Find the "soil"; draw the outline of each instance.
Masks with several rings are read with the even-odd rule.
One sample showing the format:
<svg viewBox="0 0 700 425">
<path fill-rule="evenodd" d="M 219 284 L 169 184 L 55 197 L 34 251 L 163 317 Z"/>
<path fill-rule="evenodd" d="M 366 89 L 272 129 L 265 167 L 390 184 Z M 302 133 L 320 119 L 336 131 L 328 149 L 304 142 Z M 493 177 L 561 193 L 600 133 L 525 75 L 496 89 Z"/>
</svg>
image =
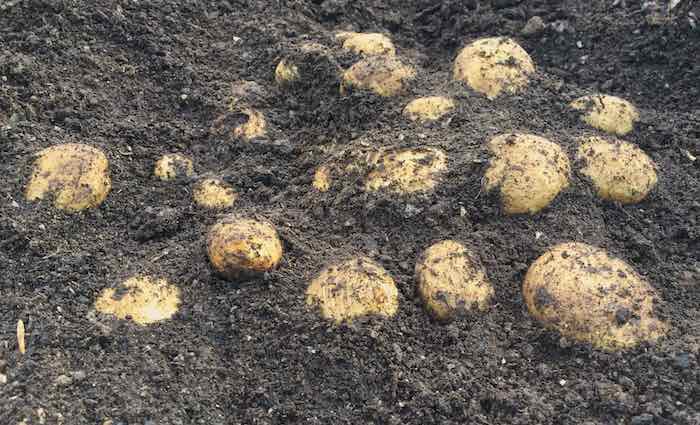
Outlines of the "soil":
<svg viewBox="0 0 700 425">
<path fill-rule="evenodd" d="M 0 415 L 1 424 L 458 424 L 700 424 L 700 160 L 700 3 L 684 0 L 670 14 L 638 1 L 305 0 L 152 1 L 4 0 L 0 2 Z M 565 105 L 576 97 L 601 91 L 623 97 L 638 105 L 642 119 L 626 138 L 643 148 L 659 166 L 660 184 L 643 203 L 626 207 L 599 200 L 581 176 L 544 211 L 534 216 L 503 216 L 494 200 L 479 190 L 486 163 L 485 141 L 507 130 L 534 133 L 558 142 L 573 157 L 576 136 L 592 133 Z M 553 243 L 578 241 L 600 246 L 628 262 L 654 286 L 663 300 L 658 312 L 673 328 L 658 344 L 619 353 L 606 353 L 560 338 L 531 320 L 524 305 L 520 287 L 528 266 Z M 192 156 L 198 175 L 221 176 L 241 193 L 232 212 L 273 221 L 285 244 L 282 267 L 261 277 L 228 283 L 213 274 L 204 248 L 206 229 L 221 216 L 192 205 L 192 179 L 163 183 L 152 176 L 155 160 L 172 151 Z M 352 184 L 320 194 L 311 188 L 312 172 L 338 149 L 367 144 L 377 146 L 431 146 L 443 149 L 450 157 L 450 172 L 432 195 L 409 197 L 366 194 Z M 417 257 L 429 244 L 449 237 L 468 243 L 483 263 L 496 289 L 495 303 L 488 312 L 443 324 L 431 320 L 416 296 L 413 269 Z M 398 316 L 335 327 L 304 305 L 305 286 L 324 265 L 357 254 L 370 256 L 389 271 L 400 289 Z M 77 141 L 104 149 L 111 162 L 113 190 L 100 208 L 77 214 L 59 212 L 46 203 L 27 203 L 22 196 L 35 152 L 49 145 Z M 464 43 L 484 35 L 512 35 L 532 56 L 539 70 L 524 92 L 491 101 L 450 80 L 452 61 Z M 333 30 L 383 31 L 392 37 L 402 58 L 416 66 L 419 77 L 403 96 L 387 99 L 356 92 L 340 97 L 336 67 L 347 68 L 359 58 L 337 48 Z M 184 302 L 173 319 L 145 327 L 94 313 L 93 304 L 99 292 L 139 273 L 164 277 L 181 287 Z M 227 109 L 232 91 L 243 80 L 257 83 L 250 100 L 269 119 L 268 137 L 248 142 L 232 140 L 211 126 Z M 306 40 L 327 46 L 333 57 L 303 64 L 313 79 L 287 92 L 274 82 L 274 66 Z M 402 119 L 401 109 L 412 97 L 430 94 L 449 94 L 459 102 L 456 112 L 434 124 L 419 126 Z M 524 36 L 520 29 L 536 14 L 548 25 L 536 35 Z M 19 319 L 26 325 L 26 355 L 18 352 L 15 331 Z"/>
</svg>

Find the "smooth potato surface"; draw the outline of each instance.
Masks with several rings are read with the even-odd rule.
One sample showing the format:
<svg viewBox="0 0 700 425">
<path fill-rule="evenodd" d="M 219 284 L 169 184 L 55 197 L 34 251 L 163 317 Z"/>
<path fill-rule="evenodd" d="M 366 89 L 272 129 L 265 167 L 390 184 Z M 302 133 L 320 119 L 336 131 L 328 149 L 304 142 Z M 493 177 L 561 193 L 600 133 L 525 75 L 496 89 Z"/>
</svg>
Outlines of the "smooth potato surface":
<svg viewBox="0 0 700 425">
<path fill-rule="evenodd" d="M 453 110 L 456 106 L 454 100 L 441 96 L 430 96 L 416 99 L 412 101 L 404 108 L 403 115 L 412 121 L 423 123 L 437 120 Z"/>
<path fill-rule="evenodd" d="M 180 303 L 180 289 L 163 279 L 156 279 L 146 276 L 138 276 L 129 279 L 123 283 L 121 288 L 107 288 L 102 291 L 95 304 L 96 310 L 104 314 L 112 315 L 120 319 L 130 319 L 140 325 L 145 325 L 171 318 L 178 310 Z"/>
<path fill-rule="evenodd" d="M 354 52 L 358 54 L 369 55 L 385 55 L 394 56 L 396 53 L 394 45 L 390 38 L 382 34 L 376 33 L 343 33 L 343 36 L 336 38 L 343 38 L 343 48 Z"/>
<path fill-rule="evenodd" d="M 593 127 L 615 135 L 624 135 L 632 131 L 636 122 L 639 118 L 639 114 L 635 106 L 628 101 L 618 97 L 606 95 L 592 95 L 581 97 L 573 101 L 570 105 L 575 110 L 581 111 L 581 119 Z"/>
</svg>

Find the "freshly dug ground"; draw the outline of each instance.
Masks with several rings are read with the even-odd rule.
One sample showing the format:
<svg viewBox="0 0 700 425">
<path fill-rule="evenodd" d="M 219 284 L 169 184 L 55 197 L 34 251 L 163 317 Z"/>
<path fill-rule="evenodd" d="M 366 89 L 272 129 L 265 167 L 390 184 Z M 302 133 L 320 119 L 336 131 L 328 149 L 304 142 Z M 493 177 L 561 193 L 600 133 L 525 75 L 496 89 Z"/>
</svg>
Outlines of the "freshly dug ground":
<svg viewBox="0 0 700 425">
<path fill-rule="evenodd" d="M 700 424 L 700 160 L 700 4 L 684 0 L 669 14 L 640 1 L 290 0 L 170 1 L 0 0 L 0 424 L 525 424 Z M 573 158 L 577 136 L 595 133 L 565 107 L 572 99 L 598 91 L 622 97 L 637 104 L 642 119 L 625 139 L 643 148 L 659 166 L 659 185 L 642 204 L 622 206 L 599 200 L 579 173 L 549 208 L 534 216 L 503 216 L 493 196 L 480 193 L 488 140 L 503 132 L 533 133 L 557 142 Z M 520 289 L 527 267 L 549 247 L 570 240 L 596 245 L 629 262 L 663 297 L 657 313 L 671 324 L 671 332 L 656 345 L 610 354 L 562 339 L 530 319 Z M 197 176 L 221 177 L 240 194 L 231 212 L 273 222 L 286 248 L 280 268 L 260 278 L 228 282 L 214 275 L 206 257 L 206 229 L 222 215 L 193 205 L 191 179 L 163 182 L 152 176 L 155 160 L 172 151 L 191 156 Z M 416 66 L 418 78 L 404 95 L 389 99 L 356 92 L 340 97 L 336 72 L 324 62 L 303 66 L 313 80 L 289 91 L 279 90 L 273 78 L 276 64 L 306 40 L 330 47 L 342 69 L 351 66 L 359 57 L 339 50 L 332 37 L 335 30 L 376 31 L 392 36 L 399 56 Z M 367 194 L 351 182 L 321 194 L 311 187 L 314 170 L 338 149 L 363 143 L 370 146 L 433 146 L 449 154 L 449 172 L 433 194 L 408 197 Z M 462 241 L 480 258 L 496 290 L 490 310 L 446 324 L 433 321 L 418 300 L 412 270 L 422 250 L 444 238 Z M 400 303 L 397 317 L 337 326 L 323 320 L 303 302 L 308 281 L 327 264 L 365 254 L 383 266 L 398 283 Z M 48 203 L 27 203 L 23 197 L 34 153 L 56 143 L 82 142 L 103 149 L 111 162 L 112 190 L 100 208 L 77 214 L 58 212 Z M 538 70 L 524 92 L 490 101 L 451 79 L 452 62 L 461 46 L 477 37 L 511 35 L 531 54 Z M 93 306 L 100 292 L 140 273 L 165 278 L 182 289 L 182 306 L 173 319 L 146 326 L 96 313 Z M 268 119 L 268 137 L 250 142 L 235 141 L 209 129 L 226 109 L 232 86 L 245 79 L 262 86 L 255 103 Z M 433 94 L 453 96 L 458 108 L 436 123 L 423 126 L 406 121 L 400 111 L 412 98 Z M 26 354 L 20 355 L 14 331 L 20 318 L 26 326 Z M 537 14 L 547 28 L 525 37 L 520 30 Z"/>
</svg>

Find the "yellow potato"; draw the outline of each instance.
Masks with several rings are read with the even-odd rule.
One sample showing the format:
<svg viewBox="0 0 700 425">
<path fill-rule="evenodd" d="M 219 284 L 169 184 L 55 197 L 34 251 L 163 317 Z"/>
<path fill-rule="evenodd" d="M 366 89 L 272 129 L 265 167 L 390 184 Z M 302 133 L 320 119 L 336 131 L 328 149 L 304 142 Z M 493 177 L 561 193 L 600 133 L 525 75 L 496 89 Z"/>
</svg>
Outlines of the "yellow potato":
<svg viewBox="0 0 700 425">
<path fill-rule="evenodd" d="M 329 167 L 324 165 L 319 167 L 315 172 L 314 178 L 312 184 L 315 189 L 321 192 L 325 192 L 329 190 L 331 183 L 331 179 Z"/>
<path fill-rule="evenodd" d="M 337 322 L 350 321 L 356 318 L 373 315 L 387 317 L 391 317 L 395 315 L 398 309 L 398 291 L 392 278 L 383 268 L 367 257 L 357 257 L 338 264 L 327 267 L 311 282 L 306 293 L 306 303 L 310 306 L 319 307 L 323 318 Z"/>
<path fill-rule="evenodd" d="M 639 118 L 638 112 L 634 105 L 627 101 L 618 97 L 606 95 L 592 95 L 578 98 L 570 104 L 571 108 L 582 112 L 581 119 L 591 126 L 609 133 L 617 135 L 624 135 L 632 131 L 635 123 Z"/>
<path fill-rule="evenodd" d="M 157 280 L 147 276 L 136 276 L 122 283 L 121 288 L 107 288 L 102 291 L 95 304 L 96 310 L 104 314 L 113 315 L 120 319 L 130 319 L 141 326 L 171 318 L 178 310 L 180 303 L 180 290 L 163 279 Z"/>
<path fill-rule="evenodd" d="M 489 142 L 488 146 L 493 156 L 484 177 L 484 188 L 487 192 L 499 188 L 503 212 L 509 214 L 535 213 L 546 207 L 569 184 L 570 166 L 568 157 L 557 144 L 551 142 L 544 138 L 526 134 L 504 134 L 494 138 Z"/>
<path fill-rule="evenodd" d="M 465 82 L 474 90 L 484 94 L 491 100 L 504 92 L 512 94 L 517 92 L 528 84 L 529 76 L 535 72 L 535 66 L 532 60 L 525 50 L 512 39 L 504 37 L 481 38 L 466 46 L 456 58 L 454 66 L 454 79 Z"/>
<path fill-rule="evenodd" d="M 271 270 L 278 266 L 281 260 L 283 252 L 282 244 L 277 232 L 270 223 L 258 221 L 251 219 L 229 216 L 216 223 L 210 230 L 208 234 L 208 256 L 213 266 L 219 273 L 228 278 L 235 278 L 242 274 L 266 272 Z"/>
<path fill-rule="evenodd" d="M 234 128 L 233 134 L 237 138 L 245 140 L 250 140 L 265 136 L 267 124 L 265 118 L 262 113 L 251 108 L 245 108 L 241 110 L 243 114 L 247 116 L 246 122 Z"/>
<path fill-rule="evenodd" d="M 452 240 L 446 240 L 437 243 L 428 248 L 416 264 L 415 276 L 419 292 L 429 312 L 438 320 L 450 320 L 464 312 L 487 309 L 494 294 L 494 289 L 487 277 L 482 265 L 462 244 Z"/>
<path fill-rule="evenodd" d="M 351 89 L 369 90 L 383 97 L 388 97 L 397 95 L 404 91 L 408 82 L 414 79 L 416 74 L 414 69 L 410 66 L 403 63 L 394 57 L 390 56 L 371 56 L 355 64 L 343 73 L 340 89 L 340 94 L 345 94 Z"/>
<path fill-rule="evenodd" d="M 238 197 L 238 195 L 232 187 L 220 179 L 206 178 L 196 183 L 193 192 L 193 197 L 196 204 L 202 207 L 212 209 L 219 209 L 228 208 L 232 206 Z"/>
<path fill-rule="evenodd" d="M 423 123 L 437 120 L 453 110 L 456 106 L 454 100 L 440 96 L 429 96 L 431 97 L 426 97 L 415 99 L 408 104 L 403 111 L 403 115 L 412 121 Z"/>
<path fill-rule="evenodd" d="M 337 38 L 341 38 L 343 41 L 343 48 L 358 54 L 369 55 L 385 55 L 394 56 L 396 52 L 394 45 L 390 38 L 382 34 L 376 33 L 341 33 L 340 37 L 336 36 Z"/>
<path fill-rule="evenodd" d="M 653 316 L 654 305 L 658 300 L 655 290 L 630 266 L 622 260 L 612 257 L 602 249 L 581 243 L 565 243 L 556 246 L 537 259 L 528 270 L 523 285 L 523 294 L 530 314 L 546 327 L 557 331 L 567 338 L 591 344 L 596 348 L 609 351 L 631 348 L 645 341 L 653 342 L 666 333 L 668 325 Z"/>
<path fill-rule="evenodd" d="M 190 177 L 194 172 L 194 167 L 191 159 L 181 154 L 176 153 L 174 154 L 164 154 L 156 163 L 154 171 L 155 176 L 164 181 L 169 181 L 179 178 Z"/>
<path fill-rule="evenodd" d="M 582 138 L 578 151 L 577 158 L 583 162 L 584 167 L 579 171 L 590 179 L 597 191 L 598 196 L 604 199 L 615 201 L 625 204 L 632 204 L 642 201 L 657 184 L 656 164 L 638 147 L 625 141 L 595 137 Z"/>
<path fill-rule="evenodd" d="M 300 76 L 298 68 L 295 64 L 291 63 L 286 59 L 282 59 L 278 64 L 275 69 L 275 81 L 280 85 L 286 85 L 294 82 L 299 80 Z"/>
<path fill-rule="evenodd" d="M 367 191 L 387 190 L 394 193 L 406 194 L 430 191 L 437 185 L 441 176 L 447 169 L 447 155 L 441 150 L 430 147 L 423 148 L 413 148 L 384 152 L 378 159 L 377 163 L 372 167 L 372 171 L 366 176 L 365 187 Z"/>
<path fill-rule="evenodd" d="M 39 152 L 35 161 L 33 174 L 26 188 L 25 196 L 28 201 L 34 201 L 43 199 L 48 195 L 53 196 L 53 206 L 58 209 L 73 212 L 99 206 L 106 198 L 111 188 L 111 182 L 108 159 L 102 151 L 87 145 L 70 143 L 52 146 Z"/>
</svg>

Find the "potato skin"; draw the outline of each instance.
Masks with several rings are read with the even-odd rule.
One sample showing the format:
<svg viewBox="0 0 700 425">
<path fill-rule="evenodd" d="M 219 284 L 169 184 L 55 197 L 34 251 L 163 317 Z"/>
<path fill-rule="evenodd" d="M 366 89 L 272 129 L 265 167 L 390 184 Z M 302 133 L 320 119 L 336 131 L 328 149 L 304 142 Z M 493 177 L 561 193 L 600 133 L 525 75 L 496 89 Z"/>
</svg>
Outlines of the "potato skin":
<svg viewBox="0 0 700 425">
<path fill-rule="evenodd" d="M 494 289 L 489 281 L 481 264 L 475 256 L 460 243 L 452 240 L 445 240 L 430 246 L 421 256 L 415 267 L 415 277 L 419 293 L 431 315 L 438 320 L 448 321 L 465 312 L 487 309 L 494 294 Z"/>
<path fill-rule="evenodd" d="M 405 90 L 407 85 L 415 76 L 415 70 L 410 66 L 403 63 L 394 57 L 388 56 L 371 56 L 361 61 L 356 63 L 343 73 L 340 89 L 340 94 L 346 94 L 349 88 L 371 91 L 380 96 L 387 97 L 396 96 Z"/>
<path fill-rule="evenodd" d="M 295 64 L 289 63 L 287 59 L 282 59 L 278 64 L 275 69 L 275 80 L 278 84 L 282 86 L 290 84 L 300 79 L 300 76 L 298 68 Z"/>
<path fill-rule="evenodd" d="M 217 209 L 228 208 L 232 206 L 238 197 L 238 195 L 232 187 L 219 179 L 213 178 L 207 178 L 199 181 L 195 184 L 193 191 L 193 197 L 196 204 L 202 207 L 212 209 Z"/>
<path fill-rule="evenodd" d="M 102 291 L 95 304 L 96 310 L 104 314 L 113 315 L 119 319 L 129 318 L 139 325 L 145 325 L 168 319 L 177 312 L 180 304 L 180 291 L 178 287 L 170 284 L 165 279 L 155 279 L 148 276 L 135 276 L 125 281 L 121 286 L 127 291 L 122 295 L 116 296 L 117 292 L 116 288 L 107 288 Z"/>
<path fill-rule="evenodd" d="M 313 279 L 306 292 L 306 305 L 312 307 L 318 307 L 323 318 L 340 323 L 345 321 L 350 322 L 356 318 L 375 315 L 386 317 L 391 317 L 395 315 L 398 309 L 398 291 L 392 278 L 382 267 L 367 257 L 357 257 L 337 264 L 326 267 Z"/>
<path fill-rule="evenodd" d="M 422 123 L 438 120 L 455 108 L 455 102 L 451 99 L 441 96 L 429 96 L 415 99 L 408 104 L 406 106 L 403 111 L 403 115 L 412 121 Z"/>
<path fill-rule="evenodd" d="M 592 95 L 581 97 L 573 101 L 569 107 L 582 112 L 581 119 L 588 124 L 593 127 L 618 136 L 625 135 L 632 131 L 636 122 L 639 118 L 639 114 L 635 106 L 626 100 L 615 96 L 605 95 Z"/>
<path fill-rule="evenodd" d="M 365 182 L 365 189 L 370 192 L 384 190 L 401 194 L 407 194 L 430 191 L 438 184 L 441 174 L 447 170 L 447 156 L 442 150 L 430 147 L 423 148 L 411 148 L 385 152 L 377 158 L 377 163 L 373 165 L 373 170 L 367 176 Z"/>
<path fill-rule="evenodd" d="M 596 137 L 581 138 L 577 155 L 577 159 L 584 164 L 579 172 L 590 179 L 597 191 L 599 197 L 624 204 L 633 204 L 644 200 L 657 183 L 658 179 L 656 169 L 656 165 L 646 153 L 636 146 L 626 141 Z"/>
<path fill-rule="evenodd" d="M 358 54 L 369 55 L 382 55 L 395 56 L 396 52 L 392 41 L 385 35 L 378 33 L 342 33 L 336 37 L 344 39 L 343 44 L 343 48 L 354 52 Z"/>
<path fill-rule="evenodd" d="M 491 37 L 477 40 L 464 47 L 455 60 L 453 72 L 455 80 L 466 82 L 473 90 L 486 95 L 488 99 L 493 99 L 505 92 L 511 94 L 516 93 L 528 84 L 530 74 L 534 73 L 535 65 L 526 51 L 512 39 L 504 37 Z"/>
<path fill-rule="evenodd" d="M 653 311 L 657 296 L 653 288 L 637 274 L 635 270 L 622 260 L 609 256 L 604 250 L 587 244 L 570 242 L 557 245 L 541 256 L 530 266 L 523 284 L 523 294 L 530 314 L 546 327 L 576 341 L 587 343 L 600 350 L 611 351 L 631 348 L 644 341 L 652 342 L 665 334 L 667 327 L 665 323 L 653 317 Z"/>
<path fill-rule="evenodd" d="M 154 175 L 163 181 L 170 181 L 178 178 L 189 177 L 194 173 L 194 166 L 192 160 L 186 156 L 178 153 L 171 154 L 165 154 L 157 161 L 154 170 Z"/>
<path fill-rule="evenodd" d="M 28 201 L 33 201 L 43 199 L 49 194 L 53 196 L 53 204 L 55 208 L 70 212 L 75 212 L 99 206 L 106 198 L 111 188 L 111 179 L 109 173 L 109 163 L 107 158 L 101 150 L 82 144 L 71 143 L 52 146 L 40 151 L 34 163 L 34 171 L 25 191 L 25 196 Z"/>
<path fill-rule="evenodd" d="M 253 274 L 269 271 L 277 267 L 282 259 L 283 247 L 276 230 L 270 223 L 247 218 L 239 218 L 228 216 L 216 223 L 209 231 L 207 240 L 208 256 L 214 268 L 223 276 L 227 278 L 236 278 L 244 274 Z"/>
<path fill-rule="evenodd" d="M 493 138 L 487 145 L 493 156 L 484 176 L 484 188 L 487 192 L 496 189 L 500 191 L 503 213 L 508 214 L 521 214 L 526 213 L 533 214 L 548 206 L 559 193 L 569 185 L 570 164 L 567 156 L 558 145 L 542 137 L 525 134 L 505 134 Z"/>
</svg>

